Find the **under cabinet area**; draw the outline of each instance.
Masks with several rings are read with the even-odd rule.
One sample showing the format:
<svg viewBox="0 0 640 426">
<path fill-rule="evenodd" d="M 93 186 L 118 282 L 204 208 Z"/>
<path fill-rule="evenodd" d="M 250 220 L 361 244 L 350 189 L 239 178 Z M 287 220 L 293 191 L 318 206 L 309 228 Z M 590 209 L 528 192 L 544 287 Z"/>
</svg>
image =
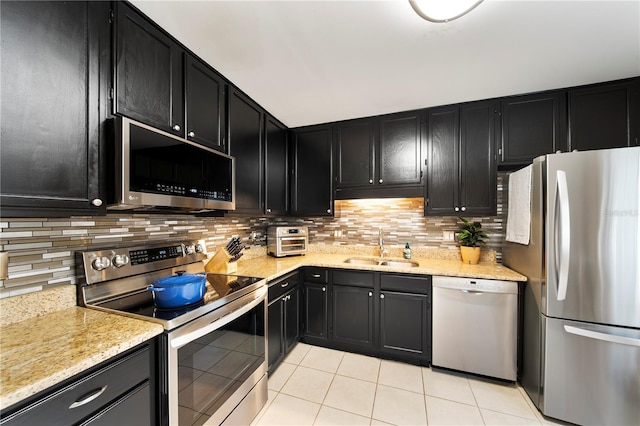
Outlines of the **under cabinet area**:
<svg viewBox="0 0 640 426">
<path fill-rule="evenodd" d="M 9 426 L 18 425 L 30 426 L 39 424 L 67 426 L 73 424 L 100 425 L 131 424 L 140 425 L 152 425 L 157 424 L 156 388 L 157 389 L 155 365 L 155 343 L 142 345 L 61 383 L 3 411 L 0 424 Z"/>
<path fill-rule="evenodd" d="M 286 354 L 290 351 L 300 338 L 300 290 L 299 286 L 300 282 L 300 275 L 297 270 L 284 276 L 269 284 L 268 297 L 268 368 L 269 374 L 275 370 Z"/>
<path fill-rule="evenodd" d="M 322 342 L 328 339 L 329 302 L 328 291 L 329 270 L 325 268 L 308 267 L 303 269 L 304 280 L 303 287 L 303 310 L 302 331 L 304 340 L 310 342 Z"/>
</svg>

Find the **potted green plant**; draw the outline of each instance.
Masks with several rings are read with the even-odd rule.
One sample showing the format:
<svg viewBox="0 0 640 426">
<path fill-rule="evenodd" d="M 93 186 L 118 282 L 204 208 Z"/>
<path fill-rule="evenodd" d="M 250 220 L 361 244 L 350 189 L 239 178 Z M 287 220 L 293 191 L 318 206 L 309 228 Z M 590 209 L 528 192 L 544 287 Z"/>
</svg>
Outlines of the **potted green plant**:
<svg viewBox="0 0 640 426">
<path fill-rule="evenodd" d="M 481 246 L 485 245 L 484 239 L 488 238 L 486 232 L 482 230 L 482 226 L 480 222 L 471 222 L 466 219 L 459 217 L 463 224 L 460 228 L 457 238 L 459 242 L 461 255 L 463 263 L 468 264 L 477 264 L 480 258 Z"/>
</svg>

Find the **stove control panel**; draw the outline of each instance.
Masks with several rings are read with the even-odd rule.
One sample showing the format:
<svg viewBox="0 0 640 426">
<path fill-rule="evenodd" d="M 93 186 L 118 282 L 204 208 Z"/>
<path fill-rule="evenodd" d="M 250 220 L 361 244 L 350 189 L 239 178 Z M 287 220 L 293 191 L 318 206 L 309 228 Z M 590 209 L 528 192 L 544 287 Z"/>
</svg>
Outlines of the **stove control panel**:
<svg viewBox="0 0 640 426">
<path fill-rule="evenodd" d="M 118 248 L 97 251 L 79 252 L 83 262 L 86 283 L 91 284 L 161 269 L 185 265 L 201 261 L 207 258 L 205 242 L 202 240 L 173 243 L 160 246 L 145 246 Z"/>
</svg>

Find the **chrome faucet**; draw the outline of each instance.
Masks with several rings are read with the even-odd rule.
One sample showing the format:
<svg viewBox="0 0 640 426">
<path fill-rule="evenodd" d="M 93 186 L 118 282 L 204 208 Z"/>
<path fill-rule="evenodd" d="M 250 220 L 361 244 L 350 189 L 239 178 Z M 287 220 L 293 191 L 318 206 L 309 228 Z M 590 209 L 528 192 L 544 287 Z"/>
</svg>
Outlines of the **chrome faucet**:
<svg viewBox="0 0 640 426">
<path fill-rule="evenodd" d="M 385 254 L 384 245 L 383 232 L 382 228 L 379 228 L 379 242 L 380 258 L 383 259 Z"/>
</svg>

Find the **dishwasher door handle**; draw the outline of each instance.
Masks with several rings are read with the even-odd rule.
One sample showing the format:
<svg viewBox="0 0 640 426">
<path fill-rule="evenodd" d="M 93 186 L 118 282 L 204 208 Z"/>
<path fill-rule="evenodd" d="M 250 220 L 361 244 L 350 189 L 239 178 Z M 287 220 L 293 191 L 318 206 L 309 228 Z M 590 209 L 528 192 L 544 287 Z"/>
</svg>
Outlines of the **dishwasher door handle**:
<svg viewBox="0 0 640 426">
<path fill-rule="evenodd" d="M 472 290 L 462 289 L 461 291 L 468 294 L 484 294 L 484 292 L 480 291 Z"/>
</svg>

